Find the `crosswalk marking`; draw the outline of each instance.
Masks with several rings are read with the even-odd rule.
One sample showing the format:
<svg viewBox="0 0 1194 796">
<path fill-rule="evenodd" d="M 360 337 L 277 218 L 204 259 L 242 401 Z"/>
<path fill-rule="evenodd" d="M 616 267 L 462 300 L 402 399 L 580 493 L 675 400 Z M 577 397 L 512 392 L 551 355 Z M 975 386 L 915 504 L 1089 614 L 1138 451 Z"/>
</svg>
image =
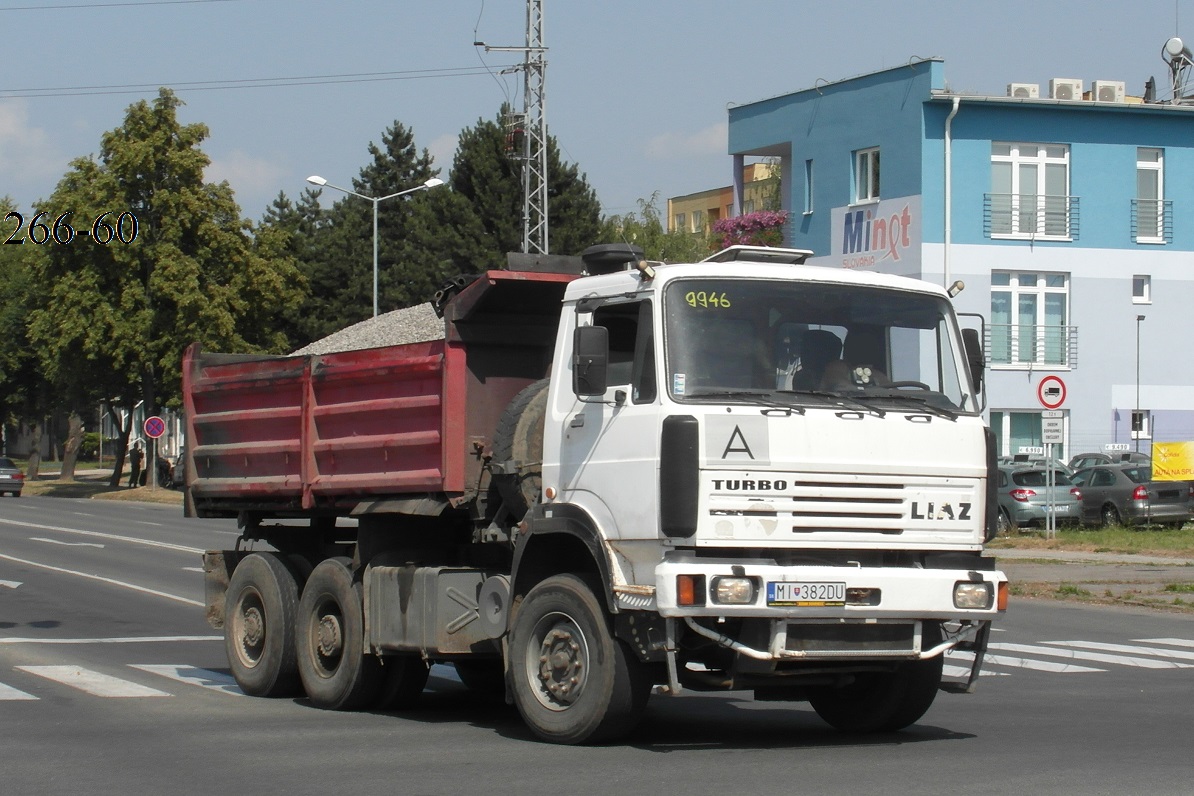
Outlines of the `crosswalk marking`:
<svg viewBox="0 0 1194 796">
<path fill-rule="evenodd" d="M 240 696 L 244 695 L 230 674 L 207 669 L 183 665 L 161 664 L 130 664 L 133 668 L 166 677 L 187 684 L 200 686 L 212 690 Z"/>
<path fill-rule="evenodd" d="M 1171 638 L 1159 638 L 1155 639 L 1134 639 L 1137 643 L 1162 644 L 1170 646 L 1187 647 L 1194 648 L 1194 640 L 1189 639 Z"/>
<path fill-rule="evenodd" d="M 1133 654 L 1141 653 L 1166 658 L 1172 658 L 1182 660 L 1194 660 L 1194 651 L 1176 650 L 1169 650 L 1131 645 L 1081 641 L 1048 641 L 1041 643 L 1069 647 L 1080 647 L 1100 650 L 1108 652 L 1119 652 Z"/>
<path fill-rule="evenodd" d="M 12 701 L 37 700 L 38 697 L 4 684 L 0 682 L 0 701 Z"/>
<path fill-rule="evenodd" d="M 40 665 L 38 666 L 18 666 L 17 669 L 75 688 L 96 696 L 121 698 L 144 697 L 167 697 L 172 695 L 165 692 L 108 675 L 74 666 L 62 665 Z"/>
<path fill-rule="evenodd" d="M 984 665 L 994 665 L 1060 673 L 1081 673 L 1102 672 L 1107 670 L 1072 664 L 1060 663 L 1053 661 L 1042 661 L 1021 657 L 997 655 L 988 652 L 984 658 Z M 948 657 L 952 659 L 956 658 L 962 660 L 972 661 L 975 653 L 962 651 L 950 653 Z"/>
<path fill-rule="evenodd" d="M 1000 668 L 1030 670 L 1057 674 L 1100 673 L 1109 670 L 1080 664 L 1075 661 L 1161 670 L 1194 668 L 1194 638 L 1134 639 L 1134 645 L 1077 640 L 1046 641 L 1035 644 L 991 642 L 979 675 L 985 677 L 1010 676 Z M 26 665 L 14 669 L 99 697 L 114 698 L 167 697 L 173 694 L 131 681 L 72 665 Z M 226 671 L 181 664 L 126 664 L 129 668 L 168 679 L 184 686 L 192 686 L 236 696 L 244 696 L 233 677 Z M 946 677 L 968 678 L 974 652 L 953 650 L 946 653 L 943 668 Z M 41 697 L 0 682 L 0 701 L 37 701 Z M 432 672 L 433 677 L 457 680 L 455 669 L 450 665 L 437 665 Z M 69 639 L 58 643 L 112 642 L 108 639 Z"/>
<path fill-rule="evenodd" d="M 1042 655 L 1062 657 L 1106 663 L 1110 663 L 1143 668 L 1158 669 L 1190 668 L 1194 665 L 1130 656 L 1117 655 L 1073 649 L 1058 649 L 1036 645 L 1008 643 L 991 643 L 988 648 L 1005 651 L 1031 653 Z"/>
</svg>

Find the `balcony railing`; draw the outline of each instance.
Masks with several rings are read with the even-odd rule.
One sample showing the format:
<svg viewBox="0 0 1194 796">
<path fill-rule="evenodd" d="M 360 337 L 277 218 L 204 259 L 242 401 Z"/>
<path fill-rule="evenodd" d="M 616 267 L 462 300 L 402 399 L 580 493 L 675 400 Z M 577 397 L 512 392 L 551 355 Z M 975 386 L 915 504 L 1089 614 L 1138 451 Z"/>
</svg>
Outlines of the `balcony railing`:
<svg viewBox="0 0 1194 796">
<path fill-rule="evenodd" d="M 989 363 L 993 366 L 1029 366 L 1075 368 L 1077 364 L 1077 326 L 1069 326 L 1025 324 L 1016 325 L 1006 324 L 987 324 L 985 342 Z"/>
<path fill-rule="evenodd" d="M 1134 242 L 1158 243 L 1172 243 L 1173 235 L 1173 213 L 1172 200 L 1158 200 L 1132 199 L 1131 204 L 1131 234 Z"/>
<path fill-rule="evenodd" d="M 1050 240 L 1077 240 L 1079 236 L 1079 197 L 1026 194 L 984 194 L 984 233 L 989 238 L 1045 239 Z"/>
</svg>

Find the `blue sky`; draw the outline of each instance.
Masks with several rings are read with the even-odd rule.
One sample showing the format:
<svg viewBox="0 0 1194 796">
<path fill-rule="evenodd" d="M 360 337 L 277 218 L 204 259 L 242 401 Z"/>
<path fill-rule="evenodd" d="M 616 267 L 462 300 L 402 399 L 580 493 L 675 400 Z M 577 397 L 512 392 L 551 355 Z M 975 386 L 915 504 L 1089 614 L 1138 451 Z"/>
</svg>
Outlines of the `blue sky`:
<svg viewBox="0 0 1194 796">
<path fill-rule="evenodd" d="M 472 42 L 517 46 L 525 41 L 525 0 L 124 0 L 0 0 L 0 28 L 5 56 L 0 88 L 0 190 L 24 212 L 49 195 L 71 159 L 97 152 L 102 133 L 120 124 L 128 105 L 170 85 L 185 102 L 180 118 L 210 126 L 208 180 L 229 180 L 244 215 L 256 220 L 280 190 L 295 198 L 311 173 L 346 186 L 368 160 L 367 146 L 397 119 L 414 131 L 417 146 L 430 150 L 446 178 L 460 130 L 495 116 L 504 100 L 522 106 L 521 75 L 500 74 L 522 55 L 484 51 Z M 731 183 L 726 137 L 726 108 L 905 63 L 913 57 L 942 57 L 948 86 L 957 91 L 1003 95 L 1009 82 L 1036 82 L 1046 91 L 1050 77 L 1121 80 L 1138 96 L 1149 76 L 1166 83 L 1161 47 L 1175 33 L 1194 44 L 1194 0 L 1137 0 L 1129 2 L 861 0 L 846 2 L 659 0 L 544 1 L 548 127 L 568 160 L 579 164 L 609 214 L 636 210 L 638 199 L 681 195 Z M 287 78 L 290 85 L 258 86 L 271 78 Z"/>
</svg>

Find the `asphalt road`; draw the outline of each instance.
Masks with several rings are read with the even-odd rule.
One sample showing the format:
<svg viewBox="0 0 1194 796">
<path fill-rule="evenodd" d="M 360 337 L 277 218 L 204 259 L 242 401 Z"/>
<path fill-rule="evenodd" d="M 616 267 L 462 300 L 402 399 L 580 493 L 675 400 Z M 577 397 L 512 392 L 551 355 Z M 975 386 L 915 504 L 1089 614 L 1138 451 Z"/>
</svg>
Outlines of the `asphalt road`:
<svg viewBox="0 0 1194 796">
<path fill-rule="evenodd" d="M 942 694 L 921 723 L 901 733 L 859 738 L 831 731 L 805 704 L 755 703 L 747 693 L 653 698 L 642 726 L 623 743 L 604 747 L 554 747 L 534 742 L 511 708 L 470 695 L 447 667 L 435 666 L 421 705 L 410 713 L 332 713 L 311 708 L 304 699 L 255 699 L 243 696 L 228 676 L 220 637 L 203 622 L 199 550 L 230 545 L 236 533 L 231 522 L 183 520 L 175 507 L 42 498 L 0 499 L 0 790 L 14 794 L 314 793 L 395 792 L 422 794 L 749 792 L 880 793 L 1186 794 L 1192 791 L 1188 720 L 1194 705 L 1194 615 L 1036 601 L 1015 602 L 998 630 L 976 694 L 965 696 Z"/>
</svg>

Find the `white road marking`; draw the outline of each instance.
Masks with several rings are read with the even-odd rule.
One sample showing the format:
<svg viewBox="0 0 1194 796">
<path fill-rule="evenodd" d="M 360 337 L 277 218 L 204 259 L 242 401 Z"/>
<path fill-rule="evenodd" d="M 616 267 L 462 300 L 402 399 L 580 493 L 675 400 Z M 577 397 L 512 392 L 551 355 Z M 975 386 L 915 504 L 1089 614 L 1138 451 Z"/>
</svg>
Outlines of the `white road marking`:
<svg viewBox="0 0 1194 796">
<path fill-rule="evenodd" d="M 1169 650 L 1132 645 L 1079 641 L 1050 641 L 1041 643 L 1070 647 L 1080 647 L 1105 651 L 1133 654 L 1140 653 L 1159 657 L 1183 660 L 1194 660 L 1194 652 L 1181 650 Z"/>
<path fill-rule="evenodd" d="M 30 541 L 36 541 L 65 546 L 82 546 L 102 549 L 106 546 L 102 543 L 82 542 L 70 542 L 40 537 L 30 537 Z"/>
<path fill-rule="evenodd" d="M 1194 665 L 1129 656 L 1117 655 L 1068 649 L 1063 650 L 1040 646 L 1009 643 L 994 643 L 989 645 L 989 649 L 1029 653 L 1130 666 L 1155 669 L 1192 668 Z"/>
<path fill-rule="evenodd" d="M 223 635 L 209 635 L 207 636 L 156 636 L 134 637 L 88 638 L 58 639 L 52 638 L 10 637 L 0 637 L 0 644 L 72 645 L 103 644 L 146 643 L 212 641 L 223 641 Z"/>
<path fill-rule="evenodd" d="M 165 527 L 164 524 L 150 521 L 136 520 L 135 523 L 155 527 Z"/>
<path fill-rule="evenodd" d="M 23 584 L 21 582 L 5 580 L 0 580 L 0 586 L 8 588 L 13 589 L 17 588 Z"/>
<path fill-rule="evenodd" d="M 25 565 L 80 577 L 126 588 L 143 593 L 161 597 L 185 604 L 197 607 L 205 607 L 203 602 L 117 580 L 87 573 L 80 572 L 18 558 L 0 553 L 0 559 L 6 560 Z"/>
<path fill-rule="evenodd" d="M 1134 639 L 1134 641 L 1141 643 L 1158 644 L 1162 644 L 1170 646 L 1187 647 L 1194 648 L 1194 640 L 1175 638 L 1157 638 L 1155 639 Z"/>
<path fill-rule="evenodd" d="M 205 569 L 202 567 L 183 567 L 182 570 L 183 571 L 201 573 L 205 573 Z"/>
<path fill-rule="evenodd" d="M 17 669 L 66 685 L 96 696 L 122 698 L 155 697 L 167 697 L 171 695 L 166 692 L 114 677 L 75 666 L 52 665 L 48 666 L 18 666 Z"/>
<path fill-rule="evenodd" d="M 965 679 L 969 677 L 970 673 L 970 666 L 957 666 L 949 664 L 943 665 L 943 675 L 945 676 Z M 1009 676 L 1008 672 L 999 672 L 980 670 L 980 676 Z"/>
<path fill-rule="evenodd" d="M 1026 658 L 998 655 L 988 652 L 984 657 L 983 666 L 994 665 L 1058 673 L 1080 673 L 1103 672 L 1107 670 L 1082 666 L 1075 664 L 1068 664 L 1051 661 L 1042 661 Z M 974 656 L 973 652 L 950 652 L 949 657 L 968 661 L 972 661 Z"/>
<path fill-rule="evenodd" d="M 37 700 L 38 697 L 4 684 L 0 682 L 0 701 L 22 701 Z"/>
<path fill-rule="evenodd" d="M 47 530 L 105 539 L 112 541 L 118 541 L 202 555 L 206 550 L 186 546 L 152 540 L 74 528 L 36 524 L 15 520 L 0 518 L 0 523 L 20 526 L 31 529 Z"/>
<path fill-rule="evenodd" d="M 222 672 L 186 665 L 160 664 L 129 664 L 133 668 L 162 676 L 187 684 L 200 686 L 207 689 L 243 697 L 244 693 L 239 687 L 231 675 Z"/>
</svg>

